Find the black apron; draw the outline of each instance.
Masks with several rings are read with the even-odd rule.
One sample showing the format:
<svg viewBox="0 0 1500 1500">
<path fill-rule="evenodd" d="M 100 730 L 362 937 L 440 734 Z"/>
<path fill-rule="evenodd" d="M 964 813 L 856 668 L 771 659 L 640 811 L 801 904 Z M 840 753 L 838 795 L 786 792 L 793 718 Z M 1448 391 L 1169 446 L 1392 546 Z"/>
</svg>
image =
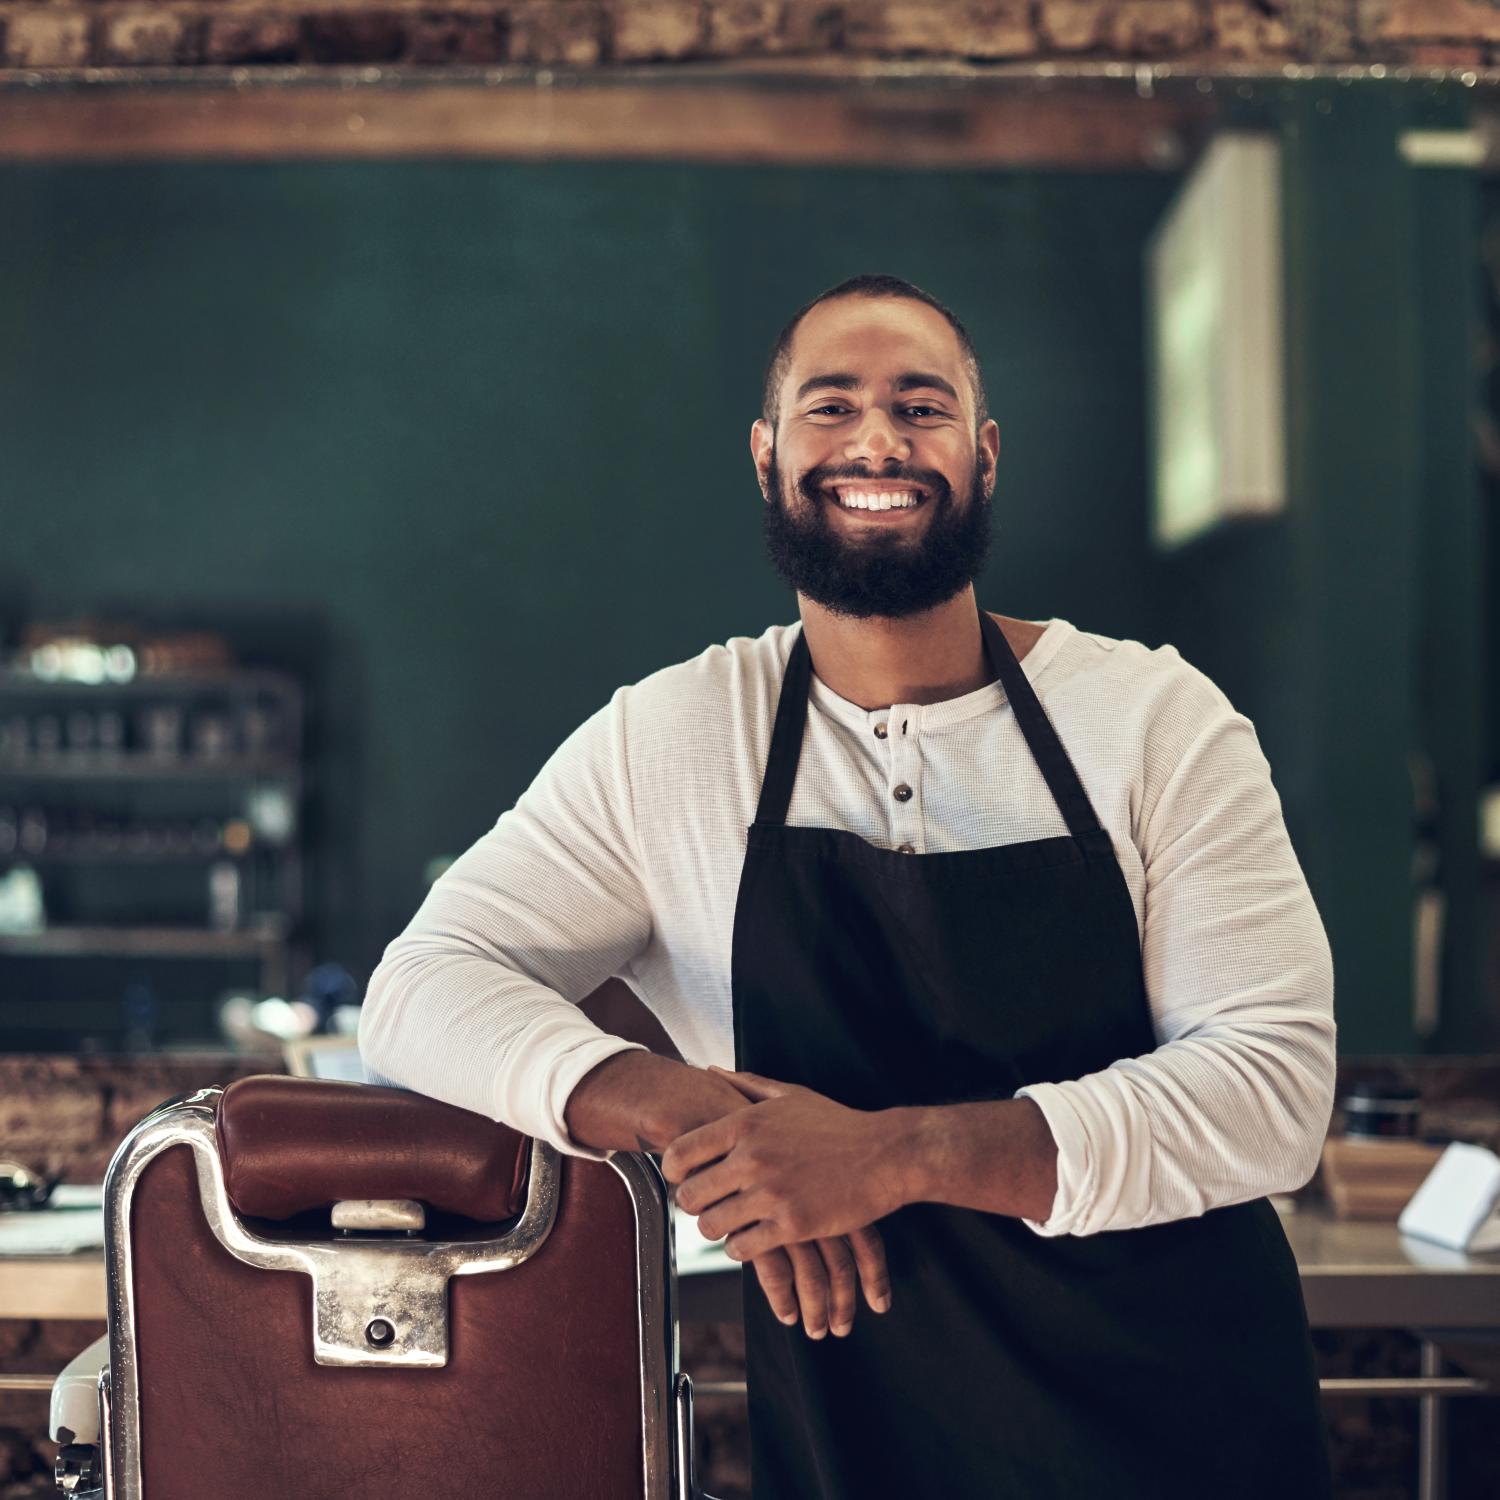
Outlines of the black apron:
<svg viewBox="0 0 1500 1500">
<path fill-rule="evenodd" d="M 850 1335 L 813 1340 L 774 1317 L 751 1267 L 742 1268 L 755 1500 L 996 1497 L 1030 1500 L 1328 1500 L 1331 1482 L 1315 1367 L 1297 1267 L 1274 1208 L 1263 1198 L 1165 1224 L 1084 1236 L 1038 1236 L 1017 1218 L 933 1203 L 911 1204 L 880 1220 L 894 1292 L 890 1312 L 875 1314 L 861 1298 Z M 915 856 L 874 846 L 849 830 L 785 825 L 805 725 L 811 660 L 800 630 L 784 676 L 755 824 L 750 827 L 732 934 L 732 987 L 737 1066 L 867 1109 L 1007 1099 L 1023 1084 L 1074 1079 L 1156 1048 L 1135 917 L 1126 882 L 1081 781 L 998 625 L 980 611 L 986 654 L 1069 830 L 1066 835 L 989 848 Z"/>
</svg>

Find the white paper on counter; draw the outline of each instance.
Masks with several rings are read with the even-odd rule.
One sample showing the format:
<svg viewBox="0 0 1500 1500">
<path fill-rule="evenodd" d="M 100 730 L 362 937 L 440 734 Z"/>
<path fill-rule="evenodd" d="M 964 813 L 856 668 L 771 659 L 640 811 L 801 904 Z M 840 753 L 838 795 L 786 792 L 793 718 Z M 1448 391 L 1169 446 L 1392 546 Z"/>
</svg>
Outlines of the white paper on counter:
<svg viewBox="0 0 1500 1500">
<path fill-rule="evenodd" d="M 54 1210 L 97 1209 L 103 1206 L 103 1184 L 57 1184 L 47 1200 L 47 1208 Z"/>
<path fill-rule="evenodd" d="M 677 1274 L 682 1275 L 701 1274 L 738 1268 L 739 1264 L 728 1256 L 724 1249 L 725 1240 L 709 1241 L 698 1232 L 696 1217 L 679 1208 L 674 1202 L 672 1208 Z"/>
<path fill-rule="evenodd" d="M 104 1244 L 103 1208 L 48 1209 L 0 1213 L 0 1256 L 15 1257 L 53 1256 L 102 1249 Z"/>
<path fill-rule="evenodd" d="M 1451 1142 L 1401 1213 L 1397 1226 L 1403 1235 L 1419 1238 L 1456 1250 L 1474 1253 L 1500 1248 L 1500 1157 L 1485 1147 L 1463 1142 Z"/>
</svg>

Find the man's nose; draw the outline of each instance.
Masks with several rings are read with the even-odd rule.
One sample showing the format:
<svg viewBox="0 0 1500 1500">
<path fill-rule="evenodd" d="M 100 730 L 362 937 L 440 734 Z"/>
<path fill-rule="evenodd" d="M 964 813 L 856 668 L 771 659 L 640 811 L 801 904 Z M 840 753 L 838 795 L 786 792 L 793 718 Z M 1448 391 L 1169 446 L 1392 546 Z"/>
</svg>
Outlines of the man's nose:
<svg viewBox="0 0 1500 1500">
<path fill-rule="evenodd" d="M 869 408 L 851 433 L 846 449 L 846 458 L 850 461 L 864 460 L 873 463 L 878 463 L 892 456 L 904 458 L 909 456 L 910 449 L 909 440 L 898 430 L 889 413 L 878 407 Z"/>
</svg>

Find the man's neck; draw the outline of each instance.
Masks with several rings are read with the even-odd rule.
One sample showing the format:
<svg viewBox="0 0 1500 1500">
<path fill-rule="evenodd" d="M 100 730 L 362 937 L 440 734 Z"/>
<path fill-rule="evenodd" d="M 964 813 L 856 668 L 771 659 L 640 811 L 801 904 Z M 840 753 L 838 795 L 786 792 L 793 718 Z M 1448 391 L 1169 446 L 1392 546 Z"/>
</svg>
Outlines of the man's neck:
<svg viewBox="0 0 1500 1500">
<path fill-rule="evenodd" d="M 973 586 L 923 614 L 896 619 L 879 616 L 859 619 L 838 615 L 799 594 L 799 606 L 814 672 L 838 696 L 867 709 L 884 708 L 896 703 L 929 704 L 960 696 L 982 687 L 992 680 L 985 658 Z M 1019 661 L 1042 634 L 1042 626 L 995 616 Z"/>
</svg>

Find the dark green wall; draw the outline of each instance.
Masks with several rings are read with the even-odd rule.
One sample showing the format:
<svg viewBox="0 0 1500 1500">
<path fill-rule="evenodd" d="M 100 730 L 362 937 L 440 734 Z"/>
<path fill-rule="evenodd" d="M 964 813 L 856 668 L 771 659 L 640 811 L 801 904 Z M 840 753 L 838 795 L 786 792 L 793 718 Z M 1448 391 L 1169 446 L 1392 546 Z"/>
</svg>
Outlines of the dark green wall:
<svg viewBox="0 0 1500 1500">
<path fill-rule="evenodd" d="M 1485 527 L 1472 435 L 1480 281 L 1478 176 L 1469 169 L 1409 165 L 1398 147 L 1405 130 L 1463 128 L 1468 112 L 1430 93 L 1326 84 L 1295 92 L 1257 123 L 1278 133 L 1282 146 L 1287 352 L 1288 505 L 1284 517 L 1229 527 L 1162 561 L 1154 630 L 1202 666 L 1256 722 L 1333 949 L 1342 1053 L 1479 1052 L 1500 1046 L 1500 1016 L 1482 981 L 1484 918 L 1476 828 L 1484 759 L 1486 572 L 1482 564 Z M 1429 757 L 1441 796 L 1434 827 L 1447 903 L 1440 1025 L 1426 1036 L 1413 1029 L 1412 877 L 1416 813 L 1410 756 Z"/>
<path fill-rule="evenodd" d="M 246 656 L 302 672 L 315 692 L 312 884 L 318 954 L 365 974 L 420 901 L 425 861 L 467 847 L 512 802 L 556 744 L 621 682 L 796 613 L 764 557 L 747 440 L 768 344 L 796 304 L 857 270 L 907 275 L 956 307 L 977 338 L 1002 439 L 997 548 L 980 593 L 988 606 L 1026 617 L 1062 615 L 1091 630 L 1155 641 L 1146 536 L 1140 249 L 1173 185 L 1167 177 L 474 164 L 4 167 L 0 176 L 0 627 L 89 610 L 227 628 Z"/>
</svg>

